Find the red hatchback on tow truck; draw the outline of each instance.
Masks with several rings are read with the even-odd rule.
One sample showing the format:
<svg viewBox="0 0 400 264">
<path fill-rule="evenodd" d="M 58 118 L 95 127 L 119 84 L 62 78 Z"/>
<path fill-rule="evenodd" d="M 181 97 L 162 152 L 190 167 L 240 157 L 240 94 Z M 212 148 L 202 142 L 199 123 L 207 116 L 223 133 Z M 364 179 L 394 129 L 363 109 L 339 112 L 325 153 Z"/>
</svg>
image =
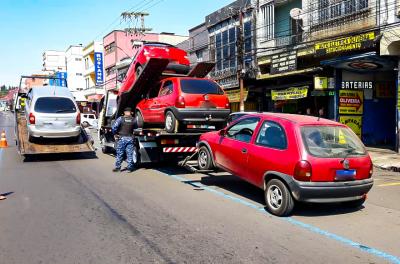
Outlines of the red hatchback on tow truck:
<svg viewBox="0 0 400 264">
<path fill-rule="evenodd" d="M 227 171 L 263 189 L 265 194 L 266 206 L 271 213 L 280 216 L 289 215 L 292 211 L 296 201 L 301 202 L 328 203 L 341 202 L 347 206 L 358 207 L 364 203 L 366 196 L 373 184 L 372 174 L 373 170 L 372 162 L 365 148 L 357 136 L 345 125 L 328 120 L 309 116 L 269 113 L 250 114 L 236 120 L 223 130 L 202 135 L 199 142 L 198 164 L 201 169 L 206 170 L 217 167 Z"/>
</svg>

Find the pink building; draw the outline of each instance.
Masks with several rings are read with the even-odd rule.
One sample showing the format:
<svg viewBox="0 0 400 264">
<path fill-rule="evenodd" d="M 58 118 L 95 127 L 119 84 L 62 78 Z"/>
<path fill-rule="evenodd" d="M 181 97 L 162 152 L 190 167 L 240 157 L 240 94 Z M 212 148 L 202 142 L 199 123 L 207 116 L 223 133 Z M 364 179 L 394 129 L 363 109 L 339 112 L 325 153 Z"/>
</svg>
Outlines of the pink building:
<svg viewBox="0 0 400 264">
<path fill-rule="evenodd" d="M 170 33 L 148 33 L 144 35 L 129 34 L 121 30 L 114 30 L 108 34 L 103 38 L 104 56 L 105 82 L 105 88 L 109 90 L 117 88 L 117 77 L 116 65 L 122 61 L 129 62 L 131 58 L 135 55 L 143 42 L 163 42 L 175 45 L 189 38 L 185 36 L 180 36 Z"/>
</svg>

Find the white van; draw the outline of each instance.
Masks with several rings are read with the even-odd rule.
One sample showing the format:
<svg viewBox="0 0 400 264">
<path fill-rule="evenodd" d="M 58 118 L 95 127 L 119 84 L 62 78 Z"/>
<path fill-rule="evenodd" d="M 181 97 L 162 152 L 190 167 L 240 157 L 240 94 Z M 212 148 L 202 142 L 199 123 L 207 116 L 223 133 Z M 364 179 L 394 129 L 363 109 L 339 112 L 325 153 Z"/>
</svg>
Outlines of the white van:
<svg viewBox="0 0 400 264">
<path fill-rule="evenodd" d="M 51 86 L 46 86 L 42 87 L 34 87 L 28 92 L 27 96 L 25 109 L 30 142 L 34 138 L 63 138 L 78 137 L 81 131 L 80 120 L 81 118 L 79 110 L 73 96 L 67 87 Z"/>
</svg>

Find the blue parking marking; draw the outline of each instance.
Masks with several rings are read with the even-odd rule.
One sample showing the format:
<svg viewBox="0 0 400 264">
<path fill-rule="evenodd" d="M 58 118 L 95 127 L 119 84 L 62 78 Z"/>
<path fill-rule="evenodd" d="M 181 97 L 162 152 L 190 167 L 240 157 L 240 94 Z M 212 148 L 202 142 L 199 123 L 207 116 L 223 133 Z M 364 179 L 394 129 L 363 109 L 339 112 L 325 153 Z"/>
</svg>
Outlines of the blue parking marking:
<svg viewBox="0 0 400 264">
<path fill-rule="evenodd" d="M 298 227 L 300 227 L 309 231 L 323 236 L 336 241 L 344 245 L 349 246 L 355 248 L 372 255 L 378 257 L 395 264 L 400 264 L 400 257 L 392 255 L 374 248 L 355 242 L 347 238 L 335 234 L 303 222 L 290 217 L 284 218 L 278 218 Z M 192 186 L 203 189 L 207 191 L 241 204 L 256 210 L 266 215 L 273 216 L 264 209 L 265 208 L 255 204 L 234 196 L 227 194 L 204 185 L 199 182 L 194 183 L 194 182 L 188 180 L 183 177 L 161 171 L 161 172 L 167 176 L 184 183 L 188 183 Z"/>
</svg>

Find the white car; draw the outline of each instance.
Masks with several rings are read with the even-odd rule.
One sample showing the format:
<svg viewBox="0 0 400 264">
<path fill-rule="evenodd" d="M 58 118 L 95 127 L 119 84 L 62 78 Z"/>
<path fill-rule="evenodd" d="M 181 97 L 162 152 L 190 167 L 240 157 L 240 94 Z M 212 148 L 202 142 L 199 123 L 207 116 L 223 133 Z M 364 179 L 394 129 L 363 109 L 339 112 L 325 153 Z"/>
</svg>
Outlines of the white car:
<svg viewBox="0 0 400 264">
<path fill-rule="evenodd" d="M 49 86 L 45 86 L 43 87 L 33 87 L 27 94 L 25 110 L 26 114 L 27 123 L 29 138 L 31 140 L 35 138 L 64 138 L 77 137 L 81 134 L 80 117 L 80 113 L 73 96 L 67 87 Z"/>
<path fill-rule="evenodd" d="M 81 114 L 81 124 L 89 125 L 89 126 L 97 128 L 98 120 L 95 114 L 85 113 L 83 114 Z"/>
</svg>

